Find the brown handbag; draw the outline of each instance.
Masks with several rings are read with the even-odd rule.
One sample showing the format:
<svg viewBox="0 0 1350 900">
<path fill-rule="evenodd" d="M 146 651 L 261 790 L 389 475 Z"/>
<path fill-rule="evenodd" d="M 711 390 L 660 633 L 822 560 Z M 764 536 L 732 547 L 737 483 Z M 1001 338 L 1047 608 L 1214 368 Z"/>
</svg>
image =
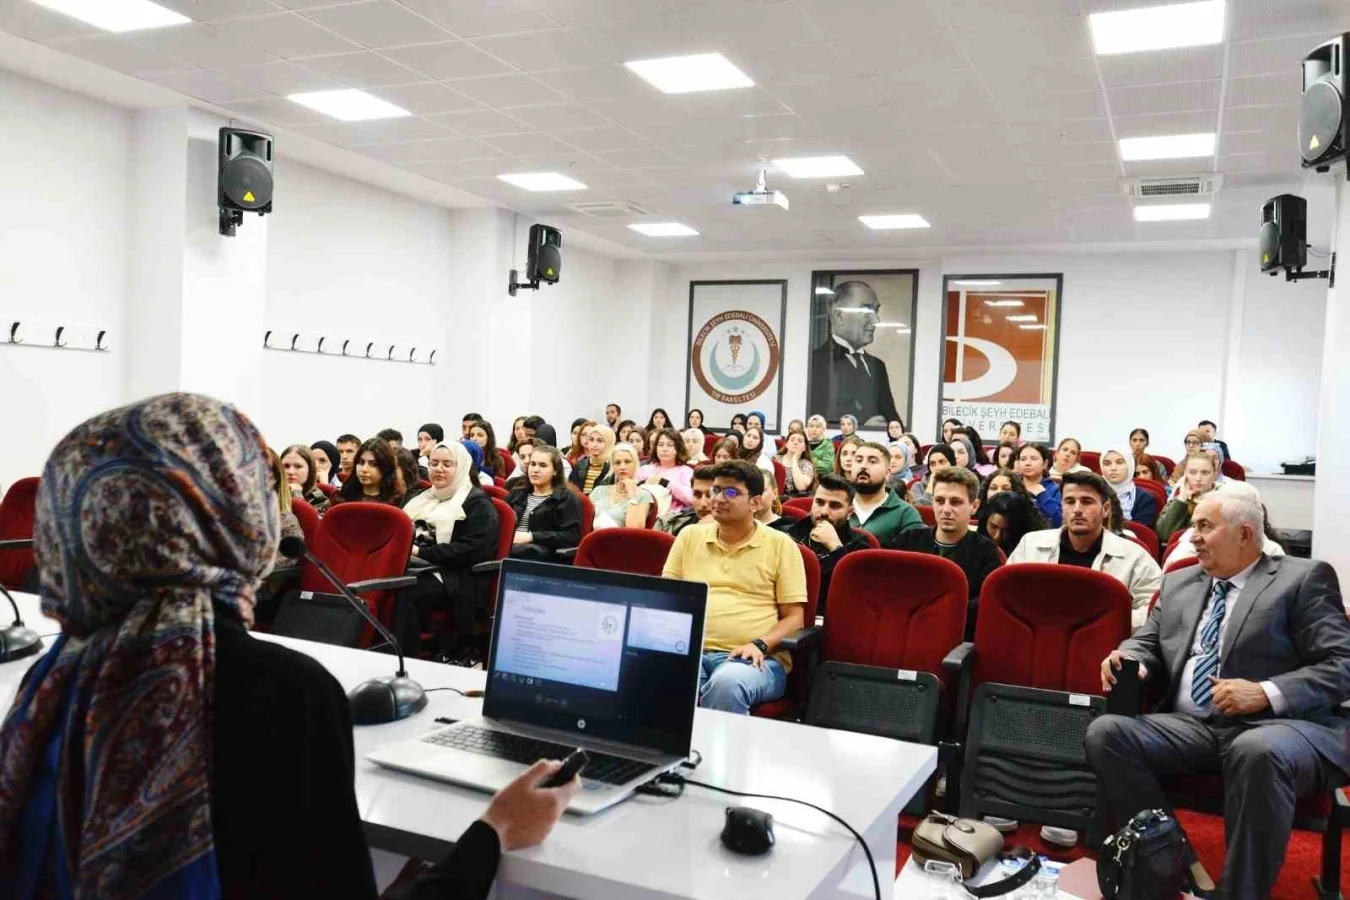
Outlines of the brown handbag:
<svg viewBox="0 0 1350 900">
<path fill-rule="evenodd" d="M 981 820 L 949 816 L 938 812 L 932 812 L 914 828 L 911 840 L 912 855 L 920 866 L 930 859 L 954 864 L 960 869 L 963 881 L 971 879 L 985 863 L 1002 853 L 1005 843 L 1001 833 Z M 1039 857 L 1024 848 L 1016 848 L 1011 855 L 1028 860 L 1025 866 L 1010 877 L 980 888 L 966 886 L 967 892 L 977 897 L 992 897 L 1011 892 L 1032 879 L 1040 867 Z"/>
</svg>

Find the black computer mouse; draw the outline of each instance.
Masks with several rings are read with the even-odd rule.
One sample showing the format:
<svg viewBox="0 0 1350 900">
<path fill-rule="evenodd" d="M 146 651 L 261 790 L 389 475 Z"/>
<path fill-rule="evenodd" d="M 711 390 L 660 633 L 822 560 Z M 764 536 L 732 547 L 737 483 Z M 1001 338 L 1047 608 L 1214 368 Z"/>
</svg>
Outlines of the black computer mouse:
<svg viewBox="0 0 1350 900">
<path fill-rule="evenodd" d="M 725 822 L 721 837 L 722 844 L 733 852 L 745 855 L 761 855 L 768 852 L 775 843 L 772 815 L 757 809 L 742 807 L 727 807 L 725 811 Z"/>
</svg>

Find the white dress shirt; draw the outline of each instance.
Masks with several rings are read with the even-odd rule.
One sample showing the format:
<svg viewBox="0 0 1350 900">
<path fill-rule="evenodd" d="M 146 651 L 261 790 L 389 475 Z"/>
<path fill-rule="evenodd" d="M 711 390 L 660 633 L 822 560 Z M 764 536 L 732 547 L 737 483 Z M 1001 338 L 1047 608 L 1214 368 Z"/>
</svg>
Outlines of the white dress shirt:
<svg viewBox="0 0 1350 900">
<path fill-rule="evenodd" d="M 836 335 L 832 335 L 833 340 L 846 351 L 846 357 L 856 370 L 860 361 L 865 372 L 870 376 L 870 369 L 867 364 L 866 357 L 862 349 L 855 349 L 847 342 Z"/>
<path fill-rule="evenodd" d="M 1227 580 L 1231 586 L 1225 600 L 1225 611 L 1218 638 L 1218 651 L 1222 660 L 1222 652 L 1227 626 L 1231 620 L 1231 614 L 1252 572 L 1261 559 L 1257 560 L 1230 578 L 1211 581 L 1211 585 L 1196 628 L 1190 655 L 1185 663 L 1181 676 L 1176 703 L 1176 711 L 1200 718 L 1206 717 L 1209 712 L 1196 705 L 1192 697 L 1193 674 L 1197 658 L 1203 651 L 1201 644 L 1201 635 L 1213 601 L 1213 581 Z M 1259 684 L 1267 696 L 1272 711 L 1277 715 L 1283 715 L 1286 703 L 1277 686 L 1271 681 L 1264 681 Z"/>
</svg>

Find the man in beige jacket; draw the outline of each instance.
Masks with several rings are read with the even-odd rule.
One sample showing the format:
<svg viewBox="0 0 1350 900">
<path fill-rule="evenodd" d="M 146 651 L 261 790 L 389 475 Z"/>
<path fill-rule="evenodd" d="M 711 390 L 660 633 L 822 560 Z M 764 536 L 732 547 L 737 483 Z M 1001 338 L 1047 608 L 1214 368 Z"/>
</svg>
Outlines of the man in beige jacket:
<svg viewBox="0 0 1350 900">
<path fill-rule="evenodd" d="M 1031 562 L 1076 565 L 1104 572 L 1125 584 L 1132 596 L 1132 627 L 1139 628 L 1147 618 L 1149 601 L 1161 585 L 1162 573 L 1158 564 L 1143 546 L 1134 541 L 1116 535 L 1104 528 L 1111 488 L 1105 480 L 1092 472 L 1069 472 L 1063 478 L 1063 528 L 1026 533 L 1008 560 L 1009 564 Z"/>
</svg>

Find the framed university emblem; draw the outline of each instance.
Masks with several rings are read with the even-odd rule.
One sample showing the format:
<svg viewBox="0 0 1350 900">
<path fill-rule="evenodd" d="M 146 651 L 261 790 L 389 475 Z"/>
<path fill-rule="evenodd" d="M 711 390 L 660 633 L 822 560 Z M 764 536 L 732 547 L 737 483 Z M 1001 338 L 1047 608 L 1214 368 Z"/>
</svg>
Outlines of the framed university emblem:
<svg viewBox="0 0 1350 900">
<path fill-rule="evenodd" d="M 728 431 L 733 414 L 759 411 L 765 414 L 766 432 L 777 433 L 781 430 L 782 338 L 785 325 L 787 280 L 691 282 L 688 343 L 688 364 L 685 411 L 698 408 L 703 414 L 703 426 L 714 431 Z"/>
</svg>

